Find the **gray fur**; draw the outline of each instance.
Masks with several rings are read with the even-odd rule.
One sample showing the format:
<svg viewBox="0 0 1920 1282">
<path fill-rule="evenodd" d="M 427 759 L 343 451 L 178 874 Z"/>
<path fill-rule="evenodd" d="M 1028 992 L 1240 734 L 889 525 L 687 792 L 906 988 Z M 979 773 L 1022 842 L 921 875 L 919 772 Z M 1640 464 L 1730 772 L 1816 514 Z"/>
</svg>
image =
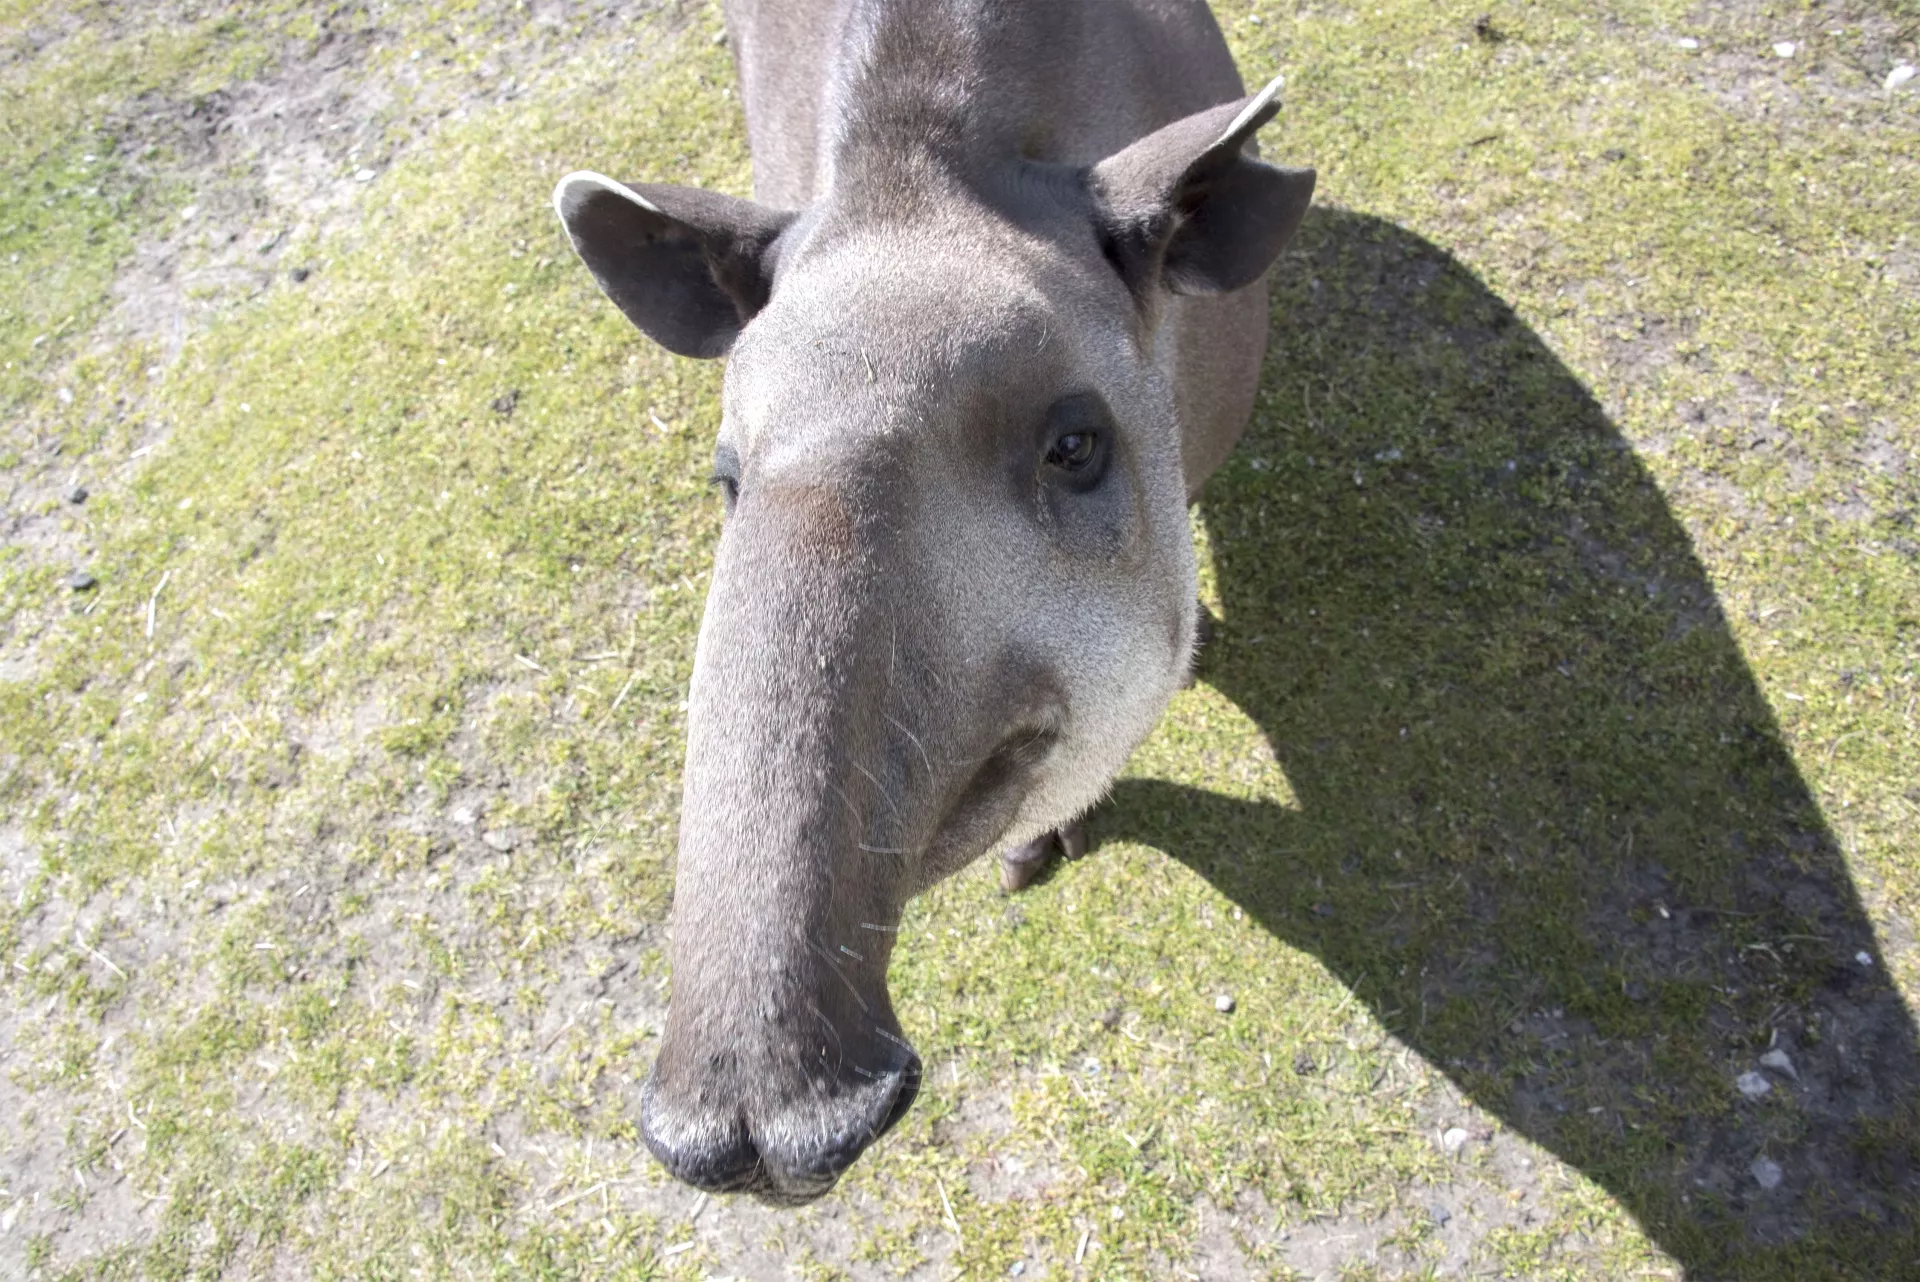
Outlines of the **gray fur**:
<svg viewBox="0 0 1920 1282">
<path fill-rule="evenodd" d="M 906 900 L 991 849 L 1004 852 L 1010 885 L 1023 882 L 1054 843 L 1084 848 L 1078 825 L 1188 674 L 1196 625 L 1195 572 L 1185 507 L 1244 430 L 1266 341 L 1265 271 L 1307 208 L 1313 174 L 1260 164 L 1243 146 L 1275 107 L 1244 92 L 1213 18 L 1198 0 L 735 0 L 726 7 L 755 161 L 756 202 L 573 174 L 554 203 L 592 273 L 641 329 L 679 353 L 730 356 L 715 469 L 738 485 L 718 551 L 694 664 L 672 942 L 674 992 L 664 1042 L 642 1098 L 642 1134 L 672 1173 L 694 1184 L 792 1202 L 816 1197 L 911 1104 L 920 1068 L 891 1010 L 885 969 Z"/>
</svg>

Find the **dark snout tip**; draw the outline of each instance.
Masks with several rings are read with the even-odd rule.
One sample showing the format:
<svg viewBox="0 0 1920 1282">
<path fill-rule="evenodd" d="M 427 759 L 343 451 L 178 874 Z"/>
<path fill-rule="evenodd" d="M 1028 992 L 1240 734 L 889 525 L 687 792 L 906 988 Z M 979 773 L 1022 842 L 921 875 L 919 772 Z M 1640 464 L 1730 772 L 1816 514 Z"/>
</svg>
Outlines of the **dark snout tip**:
<svg viewBox="0 0 1920 1282">
<path fill-rule="evenodd" d="M 738 1104 L 711 1111 L 698 1105 L 683 1110 L 665 1097 L 651 1074 L 643 1089 L 640 1119 L 642 1137 L 648 1148 L 674 1178 L 703 1191 L 749 1193 L 768 1204 L 797 1207 L 826 1195 L 863 1152 L 887 1133 L 911 1110 L 924 1077 L 920 1059 L 909 1050 L 902 1066 L 870 1077 L 857 1088 L 825 1099 L 809 1097 L 802 1108 L 774 1110 L 750 1127 Z"/>
<path fill-rule="evenodd" d="M 650 1075 L 643 1086 L 640 1115 L 642 1139 L 652 1154 L 675 1179 L 701 1190 L 713 1192 L 746 1191 L 760 1176 L 761 1161 L 743 1120 L 736 1112 L 724 1117 L 670 1107 L 664 1102 L 655 1077 Z"/>
</svg>

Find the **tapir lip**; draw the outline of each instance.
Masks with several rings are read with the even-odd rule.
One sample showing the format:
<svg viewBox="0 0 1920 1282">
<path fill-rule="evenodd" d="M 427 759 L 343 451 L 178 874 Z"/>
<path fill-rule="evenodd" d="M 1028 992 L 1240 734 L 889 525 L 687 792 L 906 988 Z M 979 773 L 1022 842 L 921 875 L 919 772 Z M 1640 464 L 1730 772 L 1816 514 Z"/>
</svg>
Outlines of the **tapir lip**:
<svg viewBox="0 0 1920 1282">
<path fill-rule="evenodd" d="M 1060 725 L 1065 717 L 1054 715 L 1022 725 L 1006 737 L 982 762 L 957 797 L 951 813 L 961 814 L 993 808 L 996 802 L 1017 807 L 1031 789 L 1061 737 Z"/>
</svg>

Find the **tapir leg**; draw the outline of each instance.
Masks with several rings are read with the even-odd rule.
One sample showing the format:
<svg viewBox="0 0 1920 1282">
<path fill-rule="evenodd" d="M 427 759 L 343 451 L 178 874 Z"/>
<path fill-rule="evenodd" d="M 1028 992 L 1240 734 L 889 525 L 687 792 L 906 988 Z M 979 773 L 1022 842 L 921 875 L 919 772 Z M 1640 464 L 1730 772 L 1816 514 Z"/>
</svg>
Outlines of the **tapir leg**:
<svg viewBox="0 0 1920 1282">
<path fill-rule="evenodd" d="M 1182 688 L 1191 689 L 1197 681 L 1200 663 L 1206 649 L 1212 641 L 1217 624 L 1205 602 L 1201 601 L 1198 606 L 1192 661 Z"/>
<path fill-rule="evenodd" d="M 1083 821 L 1076 822 L 1006 852 L 1000 856 L 1002 890 L 1006 893 L 1017 893 L 1033 883 L 1045 869 L 1057 853 L 1068 859 L 1078 859 L 1086 853 L 1087 839 Z"/>
</svg>

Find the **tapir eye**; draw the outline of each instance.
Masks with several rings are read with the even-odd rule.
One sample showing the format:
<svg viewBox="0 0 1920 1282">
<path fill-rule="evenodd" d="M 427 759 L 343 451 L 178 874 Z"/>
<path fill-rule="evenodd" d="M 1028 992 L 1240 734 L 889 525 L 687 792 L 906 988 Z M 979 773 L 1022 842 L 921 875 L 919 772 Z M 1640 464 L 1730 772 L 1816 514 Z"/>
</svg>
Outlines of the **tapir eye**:
<svg viewBox="0 0 1920 1282">
<path fill-rule="evenodd" d="M 1070 488 L 1084 492 L 1097 486 L 1104 475 L 1111 453 L 1112 423 L 1104 403 L 1096 393 L 1087 392 L 1069 395 L 1058 400 L 1048 410 L 1046 464 Z"/>
<path fill-rule="evenodd" d="M 1048 463 L 1069 471 L 1079 471 L 1093 461 L 1099 440 L 1097 433 L 1076 431 L 1065 434 L 1057 439 L 1048 455 Z"/>
<path fill-rule="evenodd" d="M 716 450 L 712 474 L 708 483 L 721 491 L 726 512 L 731 513 L 738 499 L 739 483 L 739 469 L 738 456 L 732 448 L 721 444 Z"/>
</svg>

